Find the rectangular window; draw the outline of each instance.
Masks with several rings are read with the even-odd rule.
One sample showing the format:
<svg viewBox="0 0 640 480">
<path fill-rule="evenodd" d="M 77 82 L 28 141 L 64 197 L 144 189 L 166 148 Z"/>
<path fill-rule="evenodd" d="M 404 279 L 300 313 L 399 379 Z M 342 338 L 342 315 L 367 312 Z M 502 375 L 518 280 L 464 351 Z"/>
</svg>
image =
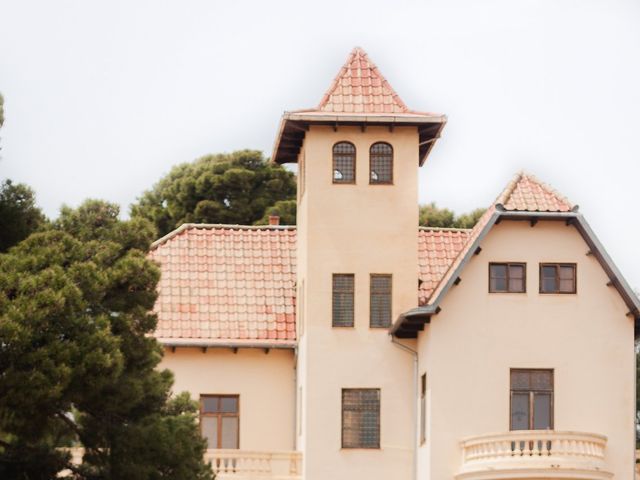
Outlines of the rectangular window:
<svg viewBox="0 0 640 480">
<path fill-rule="evenodd" d="M 576 293 L 576 264 L 572 263 L 540 263 L 540 293 L 555 293 L 572 294 Z"/>
<path fill-rule="evenodd" d="M 420 444 L 424 444 L 426 441 L 426 373 L 421 376 L 420 387 Z"/>
<path fill-rule="evenodd" d="M 380 389 L 342 389 L 342 448 L 368 448 L 375 449 L 380 448 Z"/>
<path fill-rule="evenodd" d="M 489 293 L 524 293 L 526 290 L 526 263 L 489 263 Z"/>
<path fill-rule="evenodd" d="M 354 274 L 333 274 L 332 297 L 332 327 L 354 327 Z"/>
<path fill-rule="evenodd" d="M 208 449 L 239 449 L 239 395 L 202 395 L 200 398 L 200 427 L 202 435 L 207 441 Z"/>
<path fill-rule="evenodd" d="M 510 430 L 530 430 L 553 429 L 553 397 L 554 393 L 553 378 L 553 370 L 517 369 L 512 369 L 510 373 L 511 377 L 511 397 Z"/>
<path fill-rule="evenodd" d="M 388 274 L 371 274 L 370 279 L 370 327 L 375 328 L 387 328 L 391 326 L 392 308 L 392 275 Z"/>
</svg>

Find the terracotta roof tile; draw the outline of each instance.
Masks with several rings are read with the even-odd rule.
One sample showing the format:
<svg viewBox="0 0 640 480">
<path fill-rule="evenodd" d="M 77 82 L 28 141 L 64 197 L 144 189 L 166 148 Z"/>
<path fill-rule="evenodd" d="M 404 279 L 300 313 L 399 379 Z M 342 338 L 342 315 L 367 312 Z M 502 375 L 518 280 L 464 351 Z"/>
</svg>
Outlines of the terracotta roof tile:
<svg viewBox="0 0 640 480">
<path fill-rule="evenodd" d="M 532 175 L 520 171 L 508 185 L 496 201 L 496 204 L 501 204 L 506 210 L 513 211 L 552 212 L 565 212 L 570 211 L 573 207 L 569 201 L 549 186 L 539 180 Z"/>
<path fill-rule="evenodd" d="M 357 47 L 352 50 L 347 59 L 316 108 L 300 110 L 309 113 L 361 114 L 365 115 L 378 114 L 413 115 L 434 115 L 409 109 L 362 48 Z"/>
<path fill-rule="evenodd" d="M 295 281 L 296 229 L 289 227 L 264 227 L 185 225 L 154 244 L 149 256 L 160 264 L 162 275 L 158 286 L 159 294 L 155 309 L 159 319 L 155 335 L 161 342 L 180 340 L 207 340 L 234 341 L 271 340 L 289 342 L 296 340 L 295 328 L 287 326 L 295 317 Z M 277 280 L 273 278 L 275 274 L 263 275 L 265 271 L 277 272 Z"/>
<path fill-rule="evenodd" d="M 442 229 L 425 227 L 418 230 L 418 250 L 419 272 L 419 305 L 425 305 L 438 284 L 466 243 L 471 230 L 461 229 Z"/>
<path fill-rule="evenodd" d="M 155 309 L 159 319 L 155 335 L 161 342 L 170 343 L 175 341 L 202 340 L 245 342 L 296 341 L 295 311 L 296 299 L 296 227 L 285 228 L 214 225 L 185 225 L 154 244 L 150 257 L 160 264 L 162 274 L 159 286 L 159 295 Z M 470 230 L 419 228 L 418 235 L 420 285 L 418 291 L 421 305 L 427 301 L 440 279 L 465 243 Z M 277 272 L 268 275 L 267 270 Z"/>
<path fill-rule="evenodd" d="M 177 340 L 210 340 L 244 342 L 296 342 L 295 316 L 296 294 L 296 227 L 255 227 L 224 225 L 184 225 L 155 243 L 149 256 L 160 264 L 162 274 L 155 310 L 158 315 L 158 323 L 155 335 L 162 342 Z M 427 305 L 442 289 L 500 204 L 507 210 L 539 212 L 566 212 L 573 208 L 569 201 L 531 175 L 519 172 L 471 230 L 458 229 L 418 228 L 419 305 Z"/>
</svg>

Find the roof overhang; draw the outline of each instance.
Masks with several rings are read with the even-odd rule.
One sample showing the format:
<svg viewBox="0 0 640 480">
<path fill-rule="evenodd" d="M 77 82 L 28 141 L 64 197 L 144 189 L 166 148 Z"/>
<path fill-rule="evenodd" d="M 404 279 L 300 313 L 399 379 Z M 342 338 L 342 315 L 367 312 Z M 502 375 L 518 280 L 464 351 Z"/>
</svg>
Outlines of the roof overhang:
<svg viewBox="0 0 640 480">
<path fill-rule="evenodd" d="M 282 117 L 272 155 L 272 161 L 279 164 L 290 163 L 297 163 L 299 153 L 307 131 L 310 125 L 322 125 L 336 127 L 343 126 L 358 126 L 362 128 L 369 126 L 384 126 L 392 129 L 396 127 L 417 127 L 419 135 L 419 166 L 423 165 L 435 142 L 439 138 L 447 119 L 445 115 L 425 114 L 398 114 L 394 115 L 382 114 L 378 115 L 370 114 L 342 114 L 308 111 L 309 112 L 285 112 Z"/>
<path fill-rule="evenodd" d="M 493 226 L 503 220 L 520 220 L 534 222 L 540 220 L 547 220 L 564 221 L 568 225 L 575 226 L 589 248 L 589 252 L 597 259 L 610 280 L 610 285 L 616 288 L 629 310 L 627 314 L 635 319 L 635 326 L 636 338 L 640 333 L 640 300 L 624 278 L 583 216 L 576 211 L 564 212 L 548 212 L 506 211 L 502 205 L 498 204 L 492 216 L 470 246 L 466 247 L 463 258 L 449 277 L 446 284 L 437 292 L 435 298 L 431 299 L 429 304 L 412 309 L 400 315 L 389 330 L 390 334 L 400 338 L 417 338 L 417 332 L 423 329 L 425 324 L 430 322 L 432 316 L 438 314 L 441 310 L 441 304 L 447 293 L 457 281 L 466 265 L 476 253 L 482 242 Z"/>
<path fill-rule="evenodd" d="M 258 340 L 207 339 L 169 338 L 158 338 L 157 341 L 163 346 L 169 348 L 185 347 L 200 348 L 229 348 L 236 349 L 243 348 L 266 349 L 295 349 L 298 343 L 294 341 L 280 341 Z"/>
</svg>

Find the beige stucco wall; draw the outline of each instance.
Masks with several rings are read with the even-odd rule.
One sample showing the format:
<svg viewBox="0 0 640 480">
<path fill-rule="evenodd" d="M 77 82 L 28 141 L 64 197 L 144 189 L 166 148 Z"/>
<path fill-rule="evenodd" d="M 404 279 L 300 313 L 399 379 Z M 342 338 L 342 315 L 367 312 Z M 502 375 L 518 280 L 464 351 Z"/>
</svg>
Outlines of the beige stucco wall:
<svg viewBox="0 0 640 480">
<path fill-rule="evenodd" d="M 426 480 L 451 479 L 461 465 L 460 440 L 467 436 L 509 431 L 509 368 L 554 368 L 555 386 L 555 429 L 591 432 L 608 436 L 606 463 L 616 479 L 632 479 L 634 467 L 634 379 L 635 373 L 633 320 L 625 315 L 627 310 L 617 291 L 607 285 L 608 278 L 594 257 L 585 255 L 589 249 L 576 229 L 561 222 L 542 221 L 532 228 L 527 222 L 503 221 L 493 229 L 482 243 L 482 253 L 473 257 L 461 275 L 461 284 L 453 287 L 443 302 L 441 311 L 418 337 L 420 373 L 428 372 L 428 441 L 419 451 L 419 478 Z M 489 261 L 518 261 L 527 263 L 527 294 L 488 294 L 488 265 Z M 577 266 L 577 295 L 539 295 L 538 290 L 539 262 L 575 262 Z"/>
<path fill-rule="evenodd" d="M 295 362 L 293 350 L 272 349 L 267 353 L 261 349 L 238 349 L 237 354 L 227 348 L 210 348 L 205 353 L 199 348 L 177 348 L 175 352 L 167 348 L 159 368 L 169 368 L 175 375 L 174 392 L 188 391 L 196 401 L 203 394 L 238 394 L 240 406 L 240 448 L 246 450 L 269 450 L 282 451 L 294 449 L 295 399 Z"/>
<path fill-rule="evenodd" d="M 304 281 L 306 296 L 298 304 L 304 304 L 304 330 L 299 347 L 299 385 L 302 389 L 303 429 L 298 444 L 304 451 L 304 480 L 327 479 L 410 479 L 412 470 L 413 398 L 413 361 L 411 356 L 391 343 L 387 329 L 369 329 L 369 274 L 390 272 L 393 276 L 393 317 L 417 304 L 417 209 L 418 134 L 415 128 L 397 128 L 391 133 L 388 128 L 367 127 L 365 132 L 355 127 L 312 127 L 306 135 L 304 151 L 306 185 L 298 215 L 298 286 Z M 381 450 L 341 449 L 341 392 L 343 388 L 381 388 Z M 355 273 L 355 328 L 331 328 L 332 277 L 333 273 Z M 388 141 L 394 148 L 394 185 L 369 185 L 369 146 L 376 141 Z M 357 148 L 356 185 L 332 184 L 332 145 L 341 140 L 351 141 Z"/>
</svg>

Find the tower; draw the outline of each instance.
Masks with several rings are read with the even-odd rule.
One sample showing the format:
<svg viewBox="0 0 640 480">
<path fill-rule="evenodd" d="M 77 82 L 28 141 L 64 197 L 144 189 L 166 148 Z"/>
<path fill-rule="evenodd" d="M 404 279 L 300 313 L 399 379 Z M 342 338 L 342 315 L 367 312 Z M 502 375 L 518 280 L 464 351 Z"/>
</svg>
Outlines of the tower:
<svg viewBox="0 0 640 480">
<path fill-rule="evenodd" d="M 304 452 L 303 471 L 305 480 L 366 478 L 371 479 L 410 479 L 412 474 L 416 439 L 414 416 L 417 382 L 411 353 L 392 343 L 387 329 L 396 317 L 418 304 L 418 167 L 423 164 L 446 122 L 445 116 L 409 110 L 362 49 L 354 49 L 316 108 L 284 113 L 273 153 L 275 163 L 298 163 L 297 293 L 298 350 L 297 363 L 297 447 Z"/>
</svg>

